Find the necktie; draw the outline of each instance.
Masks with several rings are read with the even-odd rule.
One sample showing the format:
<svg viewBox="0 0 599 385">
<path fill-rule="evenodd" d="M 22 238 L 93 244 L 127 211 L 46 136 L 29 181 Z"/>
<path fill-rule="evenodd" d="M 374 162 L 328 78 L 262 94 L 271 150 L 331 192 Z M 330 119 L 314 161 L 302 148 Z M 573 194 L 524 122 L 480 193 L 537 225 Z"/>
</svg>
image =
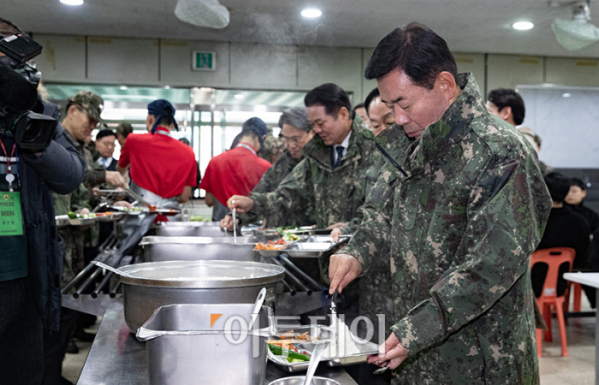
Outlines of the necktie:
<svg viewBox="0 0 599 385">
<path fill-rule="evenodd" d="M 341 160 L 343 156 L 343 152 L 345 148 L 342 146 L 337 146 L 336 149 L 337 154 L 337 158 L 335 163 L 334 168 L 336 168 L 340 166 L 342 162 L 341 161 Z"/>
</svg>

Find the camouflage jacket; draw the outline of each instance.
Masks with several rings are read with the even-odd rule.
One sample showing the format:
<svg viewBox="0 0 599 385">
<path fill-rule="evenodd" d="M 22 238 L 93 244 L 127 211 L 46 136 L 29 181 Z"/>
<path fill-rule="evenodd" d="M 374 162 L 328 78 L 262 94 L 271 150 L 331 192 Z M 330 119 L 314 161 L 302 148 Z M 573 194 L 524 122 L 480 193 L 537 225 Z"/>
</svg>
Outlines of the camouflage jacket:
<svg viewBox="0 0 599 385">
<path fill-rule="evenodd" d="M 360 118 L 356 117 L 352 126 L 352 133 L 347 151 L 342 160 L 342 164 L 333 170 L 331 163 L 333 146 L 326 146 L 320 137 L 316 134 L 306 145 L 303 150 L 305 157 L 280 184 L 275 191 L 268 193 L 259 193 L 253 192 L 249 195 L 254 201 L 253 211 L 259 215 L 264 215 L 281 210 L 293 211 L 314 208 L 313 218 L 318 228 L 323 228 L 338 222 L 348 222 L 358 215 L 358 208 L 365 202 L 365 172 L 370 167 L 375 146 L 373 133 L 363 126 Z"/>
<path fill-rule="evenodd" d="M 266 193 L 274 191 L 285 177 L 291 173 L 295 166 L 297 166 L 303 158 L 299 159 L 292 158 L 287 149 L 285 149 L 280 159 L 265 172 L 259 182 L 252 191 L 256 193 Z M 286 210 L 282 210 L 270 212 L 265 217 L 267 227 L 272 228 L 282 226 L 299 225 L 297 226 L 311 225 L 315 222 L 311 217 L 311 209 L 307 210 L 304 208 L 290 212 Z M 259 220 L 259 216 L 251 212 L 240 217 L 242 223 L 250 223 Z"/>
<path fill-rule="evenodd" d="M 86 167 L 84 179 L 84 185 L 90 190 L 94 187 L 99 185 L 105 182 L 106 171 L 101 165 L 94 161 L 93 156 L 91 152 L 87 146 L 83 143 L 76 140 L 74 136 L 67 130 L 65 130 L 67 137 L 72 141 L 80 155 L 84 160 L 86 164 Z"/>
<path fill-rule="evenodd" d="M 366 270 L 379 251 L 389 247 L 389 262 L 394 281 L 392 285 L 396 322 L 391 329 L 410 355 L 399 368 L 396 383 L 423 384 L 539 384 L 534 324 L 533 303 L 529 271 L 529 257 L 540 241 L 551 207 L 551 200 L 534 156 L 521 135 L 516 135 L 509 125 L 488 113 L 473 75 L 463 74 L 456 79 L 463 91 L 438 122 L 428 127 L 419 139 L 408 145 L 401 157 L 387 161 L 364 209 L 364 220 L 353 240 L 341 252 L 356 256 Z M 379 143 L 394 134 L 399 137 L 396 129 L 380 135 Z M 386 146 L 395 146 L 391 139 Z"/>
</svg>

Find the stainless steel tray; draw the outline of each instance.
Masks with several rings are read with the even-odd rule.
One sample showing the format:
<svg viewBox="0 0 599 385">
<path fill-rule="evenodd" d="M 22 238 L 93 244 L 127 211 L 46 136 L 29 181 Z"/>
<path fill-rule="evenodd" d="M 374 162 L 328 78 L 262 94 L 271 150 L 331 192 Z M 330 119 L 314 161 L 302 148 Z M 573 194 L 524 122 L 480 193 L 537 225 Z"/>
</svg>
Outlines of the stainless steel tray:
<svg viewBox="0 0 599 385">
<path fill-rule="evenodd" d="M 334 358 L 321 357 L 321 361 L 326 365 L 332 367 L 350 365 L 367 362 L 368 356 L 369 355 L 378 353 L 378 345 L 371 342 L 367 342 L 363 344 L 356 344 L 361 353 Z M 302 362 L 290 363 L 285 359 L 274 355 L 268 348 L 267 355 L 269 360 L 289 373 L 305 372 L 309 365 L 309 361 Z M 310 326 L 302 326 L 298 327 L 277 327 L 277 332 L 279 335 L 289 330 L 293 330 L 302 333 L 306 331 L 310 331 Z M 307 343 L 305 344 L 295 344 L 306 356 L 311 357 L 315 344 Z M 318 335 L 328 339 L 330 332 L 326 326 L 318 325 Z"/>
<path fill-rule="evenodd" d="M 71 219 L 66 215 L 60 215 L 55 217 L 57 227 L 58 226 L 65 226 L 69 225 L 74 226 L 84 226 L 91 225 L 99 221 L 108 222 L 119 220 L 123 218 L 127 214 L 123 213 L 113 213 L 115 214 L 99 216 L 92 218 Z"/>
</svg>

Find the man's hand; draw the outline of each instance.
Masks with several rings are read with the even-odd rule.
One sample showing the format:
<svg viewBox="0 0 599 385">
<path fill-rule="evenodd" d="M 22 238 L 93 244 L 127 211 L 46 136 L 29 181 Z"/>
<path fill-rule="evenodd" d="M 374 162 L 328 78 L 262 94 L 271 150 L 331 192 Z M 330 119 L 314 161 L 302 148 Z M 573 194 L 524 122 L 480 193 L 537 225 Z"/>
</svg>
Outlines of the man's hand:
<svg viewBox="0 0 599 385">
<path fill-rule="evenodd" d="M 231 210 L 236 207 L 238 213 L 246 213 L 252 209 L 254 205 L 253 199 L 243 196 L 237 195 L 233 195 L 227 202 L 227 207 Z M 233 203 L 234 200 L 234 205 Z"/>
<path fill-rule="evenodd" d="M 340 235 L 342 235 L 342 232 L 340 228 L 334 228 L 330 234 L 336 244 L 339 240 Z"/>
<path fill-rule="evenodd" d="M 224 228 L 232 232 L 233 230 L 233 222 L 232 217 L 231 215 L 227 215 L 220 221 L 220 225 L 221 229 Z M 238 227 L 239 223 L 239 219 L 236 219 L 236 224 Z"/>
<path fill-rule="evenodd" d="M 114 186 L 117 187 L 127 188 L 127 186 L 125 180 L 122 175 L 118 172 L 114 171 L 106 171 L 106 182 L 109 183 Z"/>
<path fill-rule="evenodd" d="M 379 349 L 379 355 L 369 355 L 368 362 L 382 367 L 387 366 L 391 369 L 395 369 L 408 357 L 408 353 L 393 332 Z"/>
<path fill-rule="evenodd" d="M 352 256 L 345 254 L 335 254 L 330 257 L 329 274 L 330 283 L 329 293 L 333 293 L 337 288 L 339 293 L 351 282 L 358 277 L 362 270 L 360 262 Z"/>
</svg>

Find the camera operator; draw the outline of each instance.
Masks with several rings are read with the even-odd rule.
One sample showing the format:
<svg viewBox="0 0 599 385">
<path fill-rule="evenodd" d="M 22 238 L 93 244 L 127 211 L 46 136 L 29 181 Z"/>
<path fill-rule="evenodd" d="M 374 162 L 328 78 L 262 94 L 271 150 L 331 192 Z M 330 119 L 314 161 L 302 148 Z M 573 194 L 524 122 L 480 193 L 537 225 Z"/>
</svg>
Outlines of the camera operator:
<svg viewBox="0 0 599 385">
<path fill-rule="evenodd" d="M 66 195 L 76 189 L 84 178 L 84 164 L 73 145 L 66 137 L 63 130 L 54 119 L 30 111 L 44 112 L 44 106 L 38 98 L 36 88 L 41 74 L 26 62 L 41 52 L 41 46 L 27 38 L 17 26 L 6 20 L 0 18 L 0 248 L 0 371 L 3 384 L 41 384 L 43 372 L 43 329 L 57 330 L 59 324 L 60 312 L 60 281 L 62 254 L 61 239 L 57 236 L 51 191 Z"/>
</svg>

